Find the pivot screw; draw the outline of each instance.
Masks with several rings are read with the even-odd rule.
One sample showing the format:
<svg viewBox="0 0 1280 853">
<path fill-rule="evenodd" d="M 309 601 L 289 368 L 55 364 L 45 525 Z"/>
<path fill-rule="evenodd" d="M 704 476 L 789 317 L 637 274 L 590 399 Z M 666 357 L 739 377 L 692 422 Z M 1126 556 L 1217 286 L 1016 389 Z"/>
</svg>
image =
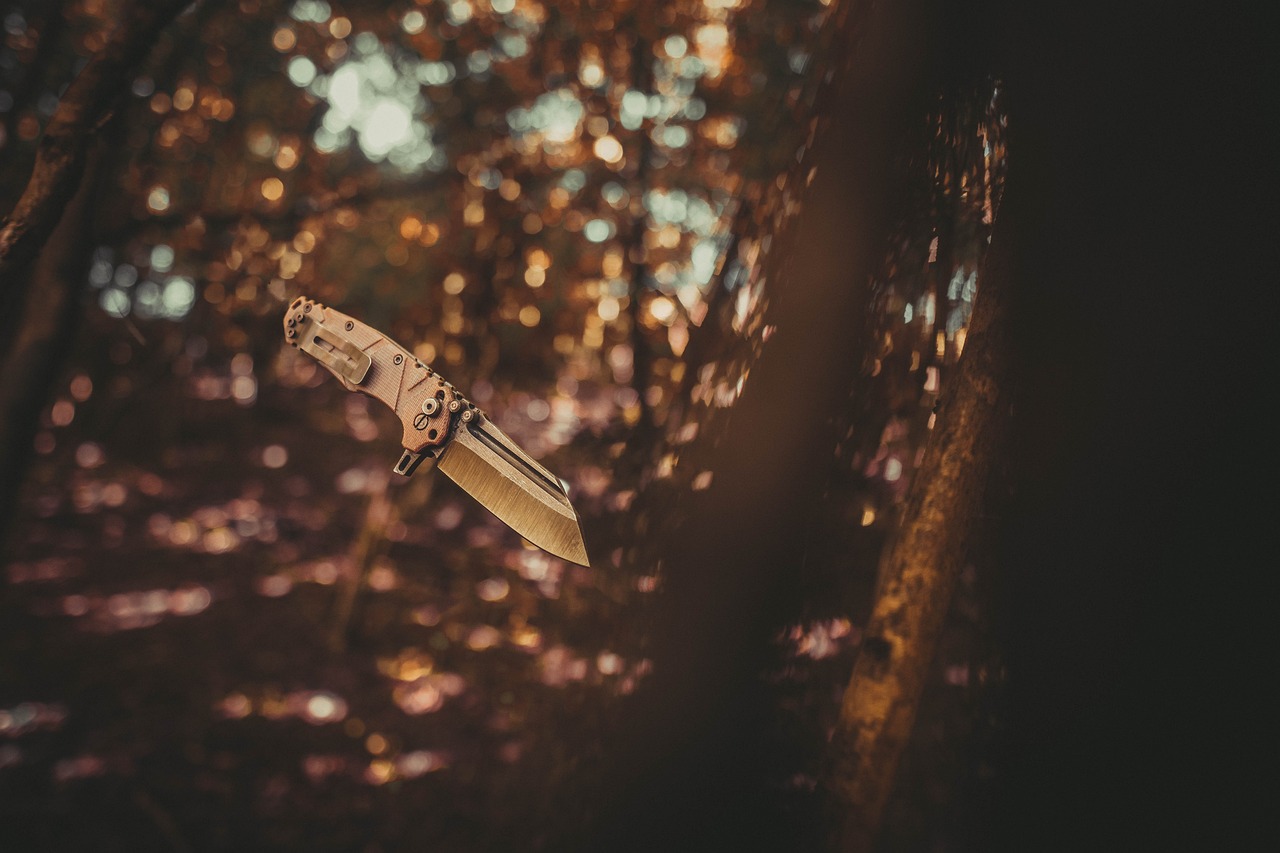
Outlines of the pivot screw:
<svg viewBox="0 0 1280 853">
<path fill-rule="evenodd" d="M 428 416 L 433 415 L 439 410 L 439 402 L 434 398 L 427 398 L 422 404 L 421 408 L 423 413 Z"/>
<path fill-rule="evenodd" d="M 456 412 L 461 408 L 459 403 L 456 399 L 449 402 L 448 406 L 449 412 Z"/>
</svg>

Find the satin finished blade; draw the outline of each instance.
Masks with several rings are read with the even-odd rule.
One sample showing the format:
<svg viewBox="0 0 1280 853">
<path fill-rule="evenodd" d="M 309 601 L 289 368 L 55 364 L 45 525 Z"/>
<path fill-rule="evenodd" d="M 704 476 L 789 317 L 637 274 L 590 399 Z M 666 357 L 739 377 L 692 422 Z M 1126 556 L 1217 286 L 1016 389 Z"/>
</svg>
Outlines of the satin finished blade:
<svg viewBox="0 0 1280 853">
<path fill-rule="evenodd" d="M 578 565 L 589 566 L 578 518 L 558 479 L 526 454 L 504 433 L 482 416 L 461 425 L 439 459 L 438 468 L 497 517 L 536 546 Z"/>
</svg>

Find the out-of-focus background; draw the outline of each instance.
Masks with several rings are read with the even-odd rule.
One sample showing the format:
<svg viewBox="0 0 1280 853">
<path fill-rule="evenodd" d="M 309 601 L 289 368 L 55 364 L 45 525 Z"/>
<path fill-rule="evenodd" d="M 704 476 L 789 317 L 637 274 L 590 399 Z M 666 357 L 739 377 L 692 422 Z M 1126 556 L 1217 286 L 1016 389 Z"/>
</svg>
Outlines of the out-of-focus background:
<svg viewBox="0 0 1280 853">
<path fill-rule="evenodd" d="M 5 284 L 6 420 L 1 499 L 7 515 L 0 615 L 0 839 L 8 850 L 399 850 L 564 849 L 568 839 L 608 839 L 614 739 L 654 674 L 654 634 L 669 609 L 667 547 L 692 498 L 714 484 L 713 453 L 773 328 L 767 308 L 789 286 L 786 235 L 814 178 L 814 137 L 845 108 L 830 92 L 849 71 L 862 4 L 823 0 L 663 0 L 607 3 L 552 0 L 204 0 L 153 35 L 86 146 L 85 172 L 36 262 Z M 780 849 L 817 849 L 829 829 L 820 789 L 825 749 L 874 591 L 877 558 L 918 463 L 935 405 L 960 352 L 1004 183 L 1006 122 L 1001 81 L 940 63 L 886 167 L 899 176 L 872 266 L 849 277 L 867 295 L 844 321 L 859 356 L 854 393 L 825 409 L 839 433 L 809 536 L 777 570 L 787 590 L 756 618 L 766 651 L 751 662 L 758 690 L 752 754 L 732 766 L 754 796 L 724 837 Z M 392 478 L 400 427 L 378 404 L 349 392 L 280 339 L 283 306 L 305 293 L 390 333 L 459 387 L 523 447 L 569 483 L 593 565 L 575 568 L 528 545 L 443 477 Z M 992 548 L 981 536 L 960 582 L 884 821 L 883 850 L 980 849 L 1002 765 L 1006 662 L 992 613 Z M 65 86 L 104 47 L 128 5 L 114 0 L 0 2 L 0 195 L 8 212 L 22 193 Z"/>
</svg>

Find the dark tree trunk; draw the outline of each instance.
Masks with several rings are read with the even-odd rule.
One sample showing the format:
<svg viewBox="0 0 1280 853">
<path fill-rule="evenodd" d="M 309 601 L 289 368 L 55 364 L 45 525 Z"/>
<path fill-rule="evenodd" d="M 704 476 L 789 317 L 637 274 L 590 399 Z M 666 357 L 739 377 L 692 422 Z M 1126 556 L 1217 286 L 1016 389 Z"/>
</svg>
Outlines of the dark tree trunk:
<svg viewBox="0 0 1280 853">
<path fill-rule="evenodd" d="M 1274 442 L 1274 419 L 1264 414 L 1273 362 L 1275 202 L 1272 162 L 1280 145 L 1274 115 L 1275 53 L 1261 4 L 1237 4 L 1229 15 L 1179 15 L 1158 4 L 1031 4 L 992 3 L 987 21 L 1003 46 L 1001 76 L 1008 98 L 1010 167 L 998 226 L 1019 271 L 1013 308 L 1015 410 L 1007 456 L 1015 490 L 1003 503 L 1000 567 L 1011 705 L 996 836 L 986 850 L 1071 850 L 1105 846 L 1115 849 L 1243 849 L 1266 837 L 1270 795 L 1255 780 L 1269 774 L 1269 756 L 1258 749 L 1272 726 L 1264 650 L 1274 649 L 1274 511 L 1266 459 Z"/>
</svg>

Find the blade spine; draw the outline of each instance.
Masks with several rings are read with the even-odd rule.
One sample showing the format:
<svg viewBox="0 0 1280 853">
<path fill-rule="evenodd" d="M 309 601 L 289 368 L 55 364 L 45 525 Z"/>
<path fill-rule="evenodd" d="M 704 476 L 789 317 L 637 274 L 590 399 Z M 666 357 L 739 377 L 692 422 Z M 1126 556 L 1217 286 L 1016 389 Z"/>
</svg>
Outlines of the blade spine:
<svg viewBox="0 0 1280 853">
<path fill-rule="evenodd" d="M 521 458 L 507 449 L 503 443 L 483 429 L 484 424 L 493 425 L 485 419 L 479 423 L 464 425 L 473 437 L 492 450 L 509 463 L 518 463 L 519 469 L 527 471 L 532 475 L 535 481 L 551 488 L 547 489 L 562 498 L 568 497 L 564 494 L 562 486 L 556 481 L 548 477 L 549 471 L 545 474 L 529 465 Z"/>
<path fill-rule="evenodd" d="M 437 464 L 452 480 L 471 494 L 470 490 L 449 472 L 447 468 L 468 464 L 460 461 L 446 461 L 455 445 L 467 448 L 470 457 L 483 466 L 491 473 L 518 489 L 513 477 L 500 471 L 464 440 L 460 441 L 461 431 L 445 447 L 438 458 Z M 512 471 L 521 476 L 525 476 L 523 467 L 515 467 L 508 458 L 494 449 L 490 442 L 483 441 L 468 429 L 466 438 L 494 455 Z M 568 511 L 576 521 L 577 513 L 565 494 L 557 490 L 553 491 L 538 483 L 541 493 L 556 506 Z"/>
</svg>

